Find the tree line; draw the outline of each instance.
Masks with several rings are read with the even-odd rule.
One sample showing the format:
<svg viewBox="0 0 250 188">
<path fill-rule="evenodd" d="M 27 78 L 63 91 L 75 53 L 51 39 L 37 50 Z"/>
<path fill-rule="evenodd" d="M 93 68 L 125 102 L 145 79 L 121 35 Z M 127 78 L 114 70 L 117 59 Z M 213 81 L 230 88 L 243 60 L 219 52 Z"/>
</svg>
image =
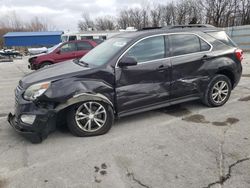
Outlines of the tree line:
<svg viewBox="0 0 250 188">
<path fill-rule="evenodd" d="M 170 25 L 195 24 L 211 24 L 217 27 L 224 27 L 250 24 L 250 0 L 180 0 L 176 2 L 172 2 L 165 4 L 156 4 L 148 2 L 140 8 L 129 8 L 118 11 L 117 17 L 113 17 L 108 15 L 97 18 L 93 20 L 89 15 L 88 12 L 83 12 L 82 16 L 78 23 L 78 27 L 80 31 L 84 31 L 92 29 L 95 30 L 104 30 L 125 29 L 128 27 L 135 27 L 136 29 L 140 29 L 148 27 L 162 27 Z"/>
</svg>

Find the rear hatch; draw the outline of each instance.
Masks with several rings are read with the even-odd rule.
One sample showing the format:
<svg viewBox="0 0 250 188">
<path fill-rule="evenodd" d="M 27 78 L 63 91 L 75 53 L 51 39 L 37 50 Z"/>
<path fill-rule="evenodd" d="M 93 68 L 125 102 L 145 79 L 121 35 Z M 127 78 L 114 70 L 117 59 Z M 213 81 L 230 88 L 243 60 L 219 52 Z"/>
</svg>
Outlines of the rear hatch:
<svg viewBox="0 0 250 188">
<path fill-rule="evenodd" d="M 237 44 L 227 35 L 225 31 L 207 31 L 206 33 L 210 36 L 221 42 L 226 45 L 231 47 L 235 48 L 235 50 L 234 54 L 237 60 L 240 62 L 243 60 L 243 50 L 239 48 Z"/>
</svg>

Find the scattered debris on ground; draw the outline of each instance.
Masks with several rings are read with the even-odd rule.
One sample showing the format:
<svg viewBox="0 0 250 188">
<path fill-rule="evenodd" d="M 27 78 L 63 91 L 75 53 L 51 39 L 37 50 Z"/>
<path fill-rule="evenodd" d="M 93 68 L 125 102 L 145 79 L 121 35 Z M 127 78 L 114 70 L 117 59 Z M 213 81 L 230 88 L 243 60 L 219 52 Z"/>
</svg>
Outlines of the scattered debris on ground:
<svg viewBox="0 0 250 188">
<path fill-rule="evenodd" d="M 107 175 L 107 170 L 106 172 L 107 167 L 106 163 L 102 163 L 101 166 L 101 167 L 96 166 L 94 167 L 96 175 L 94 177 L 94 181 L 97 183 L 101 183 L 102 180 L 97 177 L 98 175 L 98 173 L 103 176 Z"/>
<path fill-rule="evenodd" d="M 96 179 L 94 179 L 96 183 L 101 183 L 101 180 L 99 179 L 97 179 L 96 175 L 94 178 Z"/>
<path fill-rule="evenodd" d="M 102 163 L 101 166 L 102 169 L 107 169 L 107 165 L 104 163 Z"/>
</svg>

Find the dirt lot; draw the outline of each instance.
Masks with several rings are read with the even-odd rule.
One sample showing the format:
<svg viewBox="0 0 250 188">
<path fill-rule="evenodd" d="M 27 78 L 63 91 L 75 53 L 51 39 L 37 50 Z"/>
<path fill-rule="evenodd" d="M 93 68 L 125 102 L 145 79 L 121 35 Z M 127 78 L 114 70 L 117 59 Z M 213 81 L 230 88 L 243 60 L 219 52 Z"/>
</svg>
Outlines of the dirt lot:
<svg viewBox="0 0 250 188">
<path fill-rule="evenodd" d="M 62 188 L 66 187 L 83 188 L 95 187 L 112 188 L 138 188 L 144 187 L 149 188 L 190 188 L 214 187 L 237 188 L 245 188 L 250 187 L 250 66 L 250 54 L 246 54 L 243 66 L 243 76 L 237 88 L 233 91 L 230 99 L 227 104 L 219 108 L 208 108 L 196 101 L 128 117 L 117 121 L 109 133 L 102 136 L 86 138 L 78 138 L 73 136 L 67 131 L 58 131 L 52 134 L 41 144 L 32 144 L 17 134 L 7 123 L 6 116 L 9 111 L 13 111 L 14 101 L 14 89 L 19 79 L 30 71 L 27 68 L 27 59 L 17 60 L 12 63 L 0 63 L 0 188 L 11 187 L 27 188 L 32 187 L 41 187 Z"/>
</svg>

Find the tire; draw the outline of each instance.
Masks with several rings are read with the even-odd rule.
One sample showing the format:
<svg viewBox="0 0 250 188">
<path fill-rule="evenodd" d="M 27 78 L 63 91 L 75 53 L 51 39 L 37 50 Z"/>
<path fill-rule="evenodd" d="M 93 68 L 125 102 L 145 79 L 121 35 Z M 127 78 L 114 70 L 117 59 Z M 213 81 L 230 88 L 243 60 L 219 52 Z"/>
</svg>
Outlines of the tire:
<svg viewBox="0 0 250 188">
<path fill-rule="evenodd" d="M 202 100 L 204 104 L 210 107 L 218 107 L 224 105 L 228 100 L 230 96 L 232 88 L 232 84 L 230 79 L 227 76 L 219 74 L 212 78 L 212 79 L 209 83 L 207 88 L 205 92 Z"/>
<path fill-rule="evenodd" d="M 40 68 L 48 67 L 49 66 L 53 64 L 50 62 L 43 62 L 40 66 Z"/>
<path fill-rule="evenodd" d="M 102 102 L 96 101 L 86 101 L 72 106 L 69 110 L 67 114 L 67 125 L 70 131 L 73 135 L 81 137 L 90 136 L 95 136 L 104 134 L 108 132 L 112 126 L 112 125 L 114 121 L 114 115 L 113 110 L 110 105 L 107 104 Z M 87 110 L 87 108 L 92 110 Z"/>
</svg>

